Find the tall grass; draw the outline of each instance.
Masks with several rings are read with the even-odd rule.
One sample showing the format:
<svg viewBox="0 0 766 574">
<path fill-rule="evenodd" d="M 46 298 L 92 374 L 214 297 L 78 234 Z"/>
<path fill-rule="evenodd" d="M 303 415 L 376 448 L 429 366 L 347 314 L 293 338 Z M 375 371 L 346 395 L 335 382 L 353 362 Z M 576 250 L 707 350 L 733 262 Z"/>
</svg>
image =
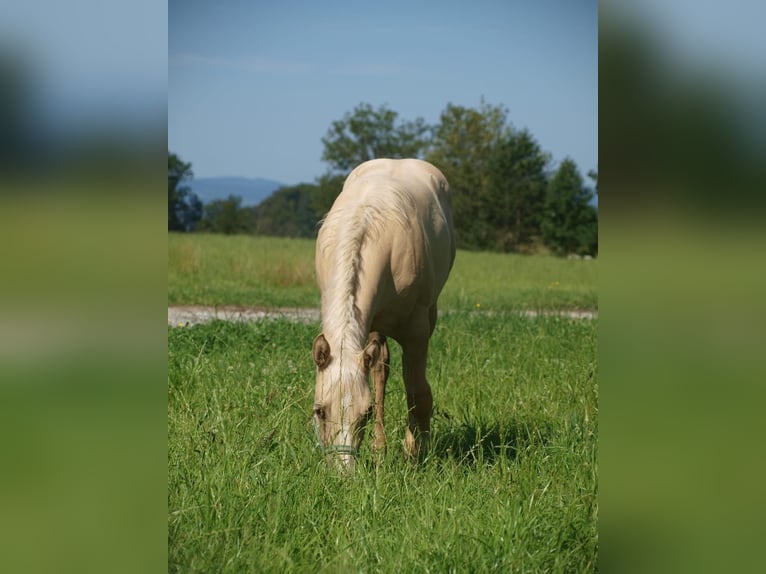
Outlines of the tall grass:
<svg viewBox="0 0 766 574">
<path fill-rule="evenodd" d="M 200 234 L 168 234 L 168 303 L 174 305 L 189 304 L 259 306 L 271 307 L 290 306 L 319 307 L 319 297 L 314 274 L 314 241 L 246 236 L 227 236 Z M 457 254 L 455 265 L 440 300 L 442 309 L 470 309 L 479 307 L 490 310 L 517 309 L 593 309 L 597 307 L 596 284 L 597 260 L 568 260 L 550 256 L 461 252 Z"/>
<path fill-rule="evenodd" d="M 525 309 L 597 309 L 596 285 L 597 279 L 597 260 L 570 260 L 548 255 L 525 255 L 459 251 L 452 272 L 439 300 L 440 307 L 446 309 L 463 309 L 482 308 L 494 310 Z"/>
<path fill-rule="evenodd" d="M 314 242 L 310 240 L 244 236 L 229 236 L 206 234 L 187 235 L 170 233 L 168 237 L 168 304 L 179 304 L 262 306 L 319 306 L 319 296 L 315 281 L 314 266 Z"/>
<path fill-rule="evenodd" d="M 354 477 L 340 476 L 328 469 L 316 447 L 309 420 L 313 395 L 313 371 L 309 348 L 320 326 L 277 321 L 248 324 L 217 323 L 168 330 L 169 572 L 581 572 L 594 570 L 597 550 L 596 451 L 598 400 L 596 383 L 596 322 L 547 317 L 532 319 L 509 314 L 486 316 L 458 312 L 443 316 L 433 337 L 428 373 L 435 397 L 432 449 L 426 462 L 414 467 L 403 460 L 400 448 L 406 416 L 406 400 L 399 370 L 401 362 L 398 346 L 393 343 L 387 403 L 388 452 L 380 462 L 373 461 L 366 441 Z"/>
</svg>

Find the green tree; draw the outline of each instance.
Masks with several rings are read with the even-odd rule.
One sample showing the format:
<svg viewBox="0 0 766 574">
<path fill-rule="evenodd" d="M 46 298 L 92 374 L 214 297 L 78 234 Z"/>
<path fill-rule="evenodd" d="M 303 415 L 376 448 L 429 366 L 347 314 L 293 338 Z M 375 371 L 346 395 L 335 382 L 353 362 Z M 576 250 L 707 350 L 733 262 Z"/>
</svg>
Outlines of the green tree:
<svg viewBox="0 0 766 574">
<path fill-rule="evenodd" d="M 491 150 L 488 168 L 489 176 L 489 186 L 484 199 L 493 208 L 488 211 L 487 219 L 493 239 L 489 246 L 501 251 L 518 251 L 531 250 L 541 239 L 541 222 L 543 215 L 547 184 L 546 169 L 550 158 L 540 147 L 527 129 L 517 132 L 508 132 L 502 140 Z"/>
<path fill-rule="evenodd" d="M 183 183 L 193 177 L 191 164 L 183 161 L 175 154 L 168 151 L 168 230 L 175 231 L 192 231 L 201 217 L 203 208 L 202 203 L 196 195 Z"/>
<path fill-rule="evenodd" d="M 247 213 L 241 206 L 242 198 L 238 196 L 230 195 L 225 199 L 218 199 L 205 204 L 203 216 L 199 226 L 199 230 L 215 233 L 221 233 L 229 235 L 248 231 L 247 218 Z"/>
<path fill-rule="evenodd" d="M 596 170 L 590 170 L 588 173 L 588 177 L 593 180 L 594 184 L 594 189 L 596 197 L 598 194 L 598 171 Z"/>
<path fill-rule="evenodd" d="M 492 202 L 490 163 L 494 150 L 511 132 L 506 123 L 508 110 L 501 106 L 493 106 L 482 100 L 479 109 L 475 109 L 449 104 L 440 116 L 440 121 L 434 131 L 434 137 L 426 159 L 441 169 L 448 180 L 452 189 L 454 220 L 457 233 L 458 245 L 465 248 L 482 249 L 492 246 L 494 239 L 490 214 L 496 207 Z"/>
<path fill-rule="evenodd" d="M 342 189 L 345 181 L 345 174 L 333 174 L 329 173 L 319 177 L 311 196 L 310 204 L 317 221 L 323 219 L 329 210 Z"/>
<path fill-rule="evenodd" d="M 320 216 L 317 215 L 312 206 L 312 199 L 317 189 L 316 185 L 303 183 L 293 186 L 280 188 L 256 207 L 253 212 L 255 221 L 254 228 L 255 233 L 265 235 L 289 237 L 315 237 Z"/>
<path fill-rule="evenodd" d="M 574 161 L 566 157 L 549 182 L 546 193 L 545 210 L 542 226 L 543 235 L 546 243 L 554 252 L 561 254 L 597 254 L 598 220 L 596 208 L 590 203 L 594 193 L 586 187 Z"/>
<path fill-rule="evenodd" d="M 372 159 L 384 157 L 393 158 L 421 157 L 428 142 L 426 135 L 429 128 L 422 118 L 409 122 L 398 121 L 398 114 L 384 105 L 375 110 L 369 103 L 361 103 L 350 113 L 346 113 L 342 119 L 333 122 L 322 142 L 324 146 L 322 160 L 329 163 L 332 170 L 347 173 L 359 164 Z"/>
</svg>

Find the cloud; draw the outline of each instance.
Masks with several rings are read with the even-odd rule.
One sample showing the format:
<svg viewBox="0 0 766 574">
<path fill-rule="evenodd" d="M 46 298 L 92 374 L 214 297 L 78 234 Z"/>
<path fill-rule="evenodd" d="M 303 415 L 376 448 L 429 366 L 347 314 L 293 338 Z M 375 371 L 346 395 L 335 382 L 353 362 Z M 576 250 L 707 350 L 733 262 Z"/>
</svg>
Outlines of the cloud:
<svg viewBox="0 0 766 574">
<path fill-rule="evenodd" d="M 375 63 L 366 63 L 346 65 L 324 69 L 318 69 L 307 62 L 259 56 L 252 56 L 240 58 L 231 58 L 185 53 L 170 55 L 169 62 L 170 67 L 184 67 L 191 68 L 200 67 L 223 68 L 256 74 L 301 75 L 313 71 L 336 76 L 364 78 L 383 78 L 400 77 L 413 71 L 411 69 L 397 64 Z"/>
<path fill-rule="evenodd" d="M 361 77 L 394 77 L 404 75 L 408 70 L 401 66 L 394 64 L 359 64 L 357 65 L 352 65 L 331 69 L 329 74 L 342 76 Z"/>
<path fill-rule="evenodd" d="M 284 74 L 302 74 L 310 70 L 310 65 L 300 61 L 256 56 L 240 58 L 226 58 L 193 54 L 182 53 L 169 56 L 169 63 L 170 67 L 211 67 L 224 68 L 251 73 Z"/>
</svg>

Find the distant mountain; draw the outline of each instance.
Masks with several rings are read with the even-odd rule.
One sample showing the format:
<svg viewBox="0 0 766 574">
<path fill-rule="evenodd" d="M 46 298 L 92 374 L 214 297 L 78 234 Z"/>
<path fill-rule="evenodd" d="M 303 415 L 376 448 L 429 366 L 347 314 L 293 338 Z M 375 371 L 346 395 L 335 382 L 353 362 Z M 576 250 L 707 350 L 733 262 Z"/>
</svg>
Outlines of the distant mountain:
<svg viewBox="0 0 766 574">
<path fill-rule="evenodd" d="M 208 177 L 206 178 L 195 178 L 186 183 L 190 188 L 200 199 L 204 203 L 219 199 L 225 199 L 231 195 L 242 197 L 242 206 L 255 206 L 270 195 L 277 189 L 284 186 L 281 182 L 260 178 L 230 177 Z"/>
</svg>

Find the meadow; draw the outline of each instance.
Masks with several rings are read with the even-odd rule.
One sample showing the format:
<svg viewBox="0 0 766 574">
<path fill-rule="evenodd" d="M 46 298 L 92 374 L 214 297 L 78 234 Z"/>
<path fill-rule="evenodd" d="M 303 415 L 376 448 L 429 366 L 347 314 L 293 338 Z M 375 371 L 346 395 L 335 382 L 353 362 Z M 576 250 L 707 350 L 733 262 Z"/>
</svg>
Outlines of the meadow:
<svg viewBox="0 0 766 574">
<path fill-rule="evenodd" d="M 310 421 L 314 380 L 310 347 L 320 325 L 281 319 L 252 323 L 217 323 L 168 329 L 168 571 L 173 572 L 585 572 L 597 569 L 597 439 L 598 433 L 597 320 L 577 320 L 554 316 L 526 317 L 513 312 L 524 305 L 508 303 L 508 294 L 529 292 L 527 302 L 554 302 L 553 308 L 581 308 L 594 294 L 595 261 L 535 260 L 520 262 L 508 255 L 460 254 L 471 265 L 457 275 L 457 281 L 433 337 L 428 372 L 434 395 L 433 439 L 428 458 L 417 466 L 403 460 L 401 449 L 406 415 L 399 346 L 393 343 L 386 407 L 389 448 L 382 458 L 373 457 L 365 440 L 354 476 L 343 476 L 328 468 L 316 444 Z M 298 281 L 304 264 L 312 260 L 313 242 L 237 237 L 170 237 L 169 301 L 188 303 L 311 306 L 317 295 Z M 177 282 L 189 271 L 174 256 L 197 249 L 197 277 L 217 277 L 213 285 L 191 284 L 185 292 Z M 552 298 L 544 291 L 555 282 L 580 286 Z M 506 286 L 503 281 L 526 265 L 531 275 Z M 253 245 L 273 246 L 279 253 L 246 253 Z M 247 289 L 249 283 L 269 296 L 265 303 Z M 477 304 L 497 312 L 474 313 Z M 229 273 L 237 261 L 240 280 Z M 216 261 L 207 261 L 206 253 L 215 253 Z M 493 263 L 480 273 L 480 262 Z"/>
<path fill-rule="evenodd" d="M 314 240 L 201 234 L 171 234 L 168 238 L 168 305 L 221 305 L 280 307 L 319 307 L 319 294 L 314 280 Z M 454 267 L 440 299 L 440 307 L 451 310 L 482 308 L 489 310 L 555 309 L 597 309 L 596 283 L 597 260 L 570 260 L 556 257 L 458 251 Z"/>
</svg>

